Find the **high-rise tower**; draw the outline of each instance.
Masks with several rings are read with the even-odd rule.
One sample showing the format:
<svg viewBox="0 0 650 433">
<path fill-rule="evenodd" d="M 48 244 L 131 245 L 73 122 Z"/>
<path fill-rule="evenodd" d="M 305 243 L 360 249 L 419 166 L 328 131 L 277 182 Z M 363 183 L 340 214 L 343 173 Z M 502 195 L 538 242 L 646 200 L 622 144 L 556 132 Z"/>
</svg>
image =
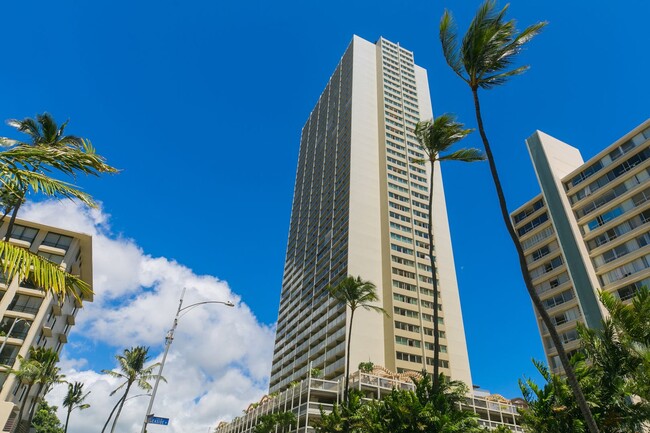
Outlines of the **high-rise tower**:
<svg viewBox="0 0 650 433">
<path fill-rule="evenodd" d="M 608 291 L 624 301 L 631 298 L 641 286 L 650 286 L 650 159 L 650 118 L 585 163 L 578 149 L 539 131 L 526 140 L 542 193 L 511 213 L 512 220 L 527 258 L 528 269 L 534 285 L 569 355 L 579 348 L 577 323 L 583 323 L 590 327 L 598 327 L 606 312 L 598 298 L 598 291 Z M 539 316 L 538 323 L 548 361 L 554 372 L 562 372 L 557 352 Z"/>
<path fill-rule="evenodd" d="M 328 297 L 327 286 L 336 284 L 348 275 L 359 276 L 376 284 L 382 306 L 389 316 L 357 309 L 352 332 L 351 365 L 355 369 L 360 362 L 371 361 L 394 371 L 433 369 L 433 295 L 431 270 L 428 254 L 428 167 L 411 163 L 412 158 L 424 158 L 413 132 L 417 122 L 433 117 L 426 70 L 414 64 L 412 53 L 384 39 L 374 44 L 355 36 L 345 53 L 302 130 L 270 385 L 271 392 L 286 388 L 289 383 L 307 377 L 310 367 L 322 369 L 325 378 L 336 378 L 344 373 L 350 312 Z M 439 273 L 442 373 L 472 386 L 440 169 L 436 171 L 433 200 L 435 253 Z"/>
</svg>

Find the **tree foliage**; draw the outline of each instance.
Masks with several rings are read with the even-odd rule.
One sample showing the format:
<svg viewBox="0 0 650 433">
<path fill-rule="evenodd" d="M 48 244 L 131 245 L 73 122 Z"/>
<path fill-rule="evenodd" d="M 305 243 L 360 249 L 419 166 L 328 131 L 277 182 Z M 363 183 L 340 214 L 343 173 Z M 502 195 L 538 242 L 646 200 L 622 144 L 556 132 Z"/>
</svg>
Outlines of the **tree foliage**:
<svg viewBox="0 0 650 433">
<path fill-rule="evenodd" d="M 90 404 L 84 403 L 85 400 L 90 393 L 90 391 L 85 393 L 83 391 L 84 384 L 80 382 L 76 382 L 72 383 L 68 383 L 68 390 L 63 402 L 63 407 L 67 409 L 64 429 L 64 433 L 67 433 L 71 412 L 75 409 L 84 410 L 90 407 Z"/>
<path fill-rule="evenodd" d="M 344 387 L 344 401 L 347 402 L 349 397 L 350 355 L 352 330 L 354 317 L 356 310 L 360 308 L 387 314 L 384 309 L 374 304 L 379 301 L 375 285 L 371 282 L 362 280 L 360 276 L 356 277 L 348 276 L 335 286 L 328 286 L 328 290 L 331 297 L 342 303 L 346 304 L 350 311 L 349 329 L 347 337 L 347 350 Z"/>
<path fill-rule="evenodd" d="M 159 366 L 159 363 L 153 364 L 147 367 L 145 365 L 150 357 L 148 353 L 149 348 L 144 346 L 137 346 L 129 349 L 125 349 L 123 353 L 115 356 L 119 365 L 120 371 L 104 370 L 102 372 L 116 378 L 124 379 L 124 382 L 111 392 L 111 396 L 124 388 L 124 392 L 112 410 L 102 430 L 103 433 L 108 425 L 115 411 L 117 410 L 111 429 L 111 433 L 115 431 L 118 420 L 125 402 L 132 386 L 135 384 L 144 391 L 150 391 L 152 387 L 149 382 L 156 379 L 157 375 L 153 372 L 155 368 Z"/>
<path fill-rule="evenodd" d="M 601 293 L 601 300 L 610 314 L 603 322 L 601 329 L 589 329 L 580 325 L 581 352 L 571 360 L 581 387 L 591 408 L 600 431 L 604 433 L 634 433 L 642 431 L 644 423 L 650 423 L 650 405 L 647 394 L 650 371 L 648 360 L 648 345 L 650 333 L 650 292 L 643 287 L 630 304 L 626 304 L 607 293 Z M 532 433 L 547 433 L 561 431 L 571 433 L 584 433 L 586 430 L 565 378 L 551 374 L 540 362 L 535 363 L 546 382 L 542 388 L 529 378 L 519 383 L 529 407 L 522 411 L 522 424 Z"/>
<path fill-rule="evenodd" d="M 21 279 L 30 278 L 36 286 L 55 294 L 61 302 L 69 295 L 79 301 L 91 293 L 90 286 L 78 277 L 62 270 L 59 265 L 43 258 L 34 253 L 9 243 L 17 213 L 30 192 L 50 197 L 65 198 L 78 200 L 90 206 L 96 206 L 91 196 L 70 183 L 58 179 L 53 175 L 62 175 L 74 179 L 80 174 L 97 176 L 104 173 L 117 173 L 116 169 L 107 164 L 102 156 L 97 153 L 88 140 L 74 136 L 64 134 L 67 121 L 59 127 L 51 116 L 47 113 L 36 116 L 37 119 L 9 120 L 8 124 L 29 137 L 28 143 L 0 136 L 0 145 L 6 148 L 0 152 L 0 209 L 3 213 L 2 219 L 11 213 L 4 240 L 0 242 L 0 254 L 3 258 L 0 269 L 9 281 L 16 276 Z"/>
<path fill-rule="evenodd" d="M 57 406 L 50 406 L 46 401 L 42 401 L 38 406 L 32 422 L 32 426 L 36 433 L 65 433 L 56 414 Z"/>
<path fill-rule="evenodd" d="M 527 27 L 521 31 L 517 30 L 515 20 L 505 18 L 509 5 L 500 10 L 497 9 L 495 0 L 485 0 L 479 7 L 466 32 L 461 39 L 458 35 L 455 23 L 449 10 L 444 12 L 439 25 L 439 35 L 445 59 L 451 69 L 471 88 L 478 128 L 484 147 L 497 195 L 502 219 L 516 250 L 524 283 L 534 306 L 548 330 L 550 337 L 557 349 L 558 356 L 567 376 L 570 387 L 591 433 L 598 433 L 598 429 L 592 413 L 567 356 L 558 333 L 535 288 L 529 273 L 525 254 L 512 224 L 504 192 L 492 149 L 484 127 L 478 89 L 489 89 L 504 84 L 511 78 L 528 70 L 528 65 L 515 66 L 518 55 L 533 38 L 540 33 L 547 23 L 540 22 Z"/>
<path fill-rule="evenodd" d="M 471 148 L 461 149 L 450 152 L 451 147 L 463 139 L 473 131 L 469 129 L 465 129 L 462 123 L 457 122 L 454 115 L 445 113 L 430 121 L 418 122 L 414 132 L 422 149 L 428 158 L 420 160 L 414 159 L 415 164 L 429 162 L 430 170 L 428 201 L 429 210 L 428 215 L 428 252 L 431 269 L 433 292 L 433 348 L 434 352 L 433 363 L 433 385 L 437 387 L 440 375 L 439 355 L 440 353 L 439 306 L 438 274 L 434 251 L 434 244 L 433 215 L 434 175 L 436 163 L 447 160 L 451 161 L 472 162 L 484 160 L 484 156 L 479 150 Z M 426 369 L 425 363 L 422 369 Z"/>
<path fill-rule="evenodd" d="M 296 424 L 296 415 L 292 412 L 279 412 L 275 413 L 261 415 L 258 419 L 253 433 L 282 433 L 290 431 L 292 426 Z"/>
<path fill-rule="evenodd" d="M 381 400 L 373 400 L 369 402 L 362 402 L 363 394 L 356 390 L 351 390 L 349 402 L 334 406 L 331 413 L 325 414 L 321 409 L 321 419 L 316 427 L 317 432 L 322 433 L 348 432 L 355 433 L 465 433 L 482 433 L 474 413 L 461 409 L 461 404 L 468 392 L 467 388 L 462 382 L 450 381 L 442 374 L 439 386 L 434 386 L 431 376 L 425 374 L 422 380 L 415 381 L 415 390 L 394 389 L 391 393 Z"/>
</svg>

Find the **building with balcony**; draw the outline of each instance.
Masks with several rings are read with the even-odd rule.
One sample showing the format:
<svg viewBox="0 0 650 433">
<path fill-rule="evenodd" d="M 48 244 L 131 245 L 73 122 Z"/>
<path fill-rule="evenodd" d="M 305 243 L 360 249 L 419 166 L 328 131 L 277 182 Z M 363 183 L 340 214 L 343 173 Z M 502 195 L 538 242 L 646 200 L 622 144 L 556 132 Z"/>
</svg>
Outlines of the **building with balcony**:
<svg viewBox="0 0 650 433">
<path fill-rule="evenodd" d="M 292 382 L 306 379 L 311 368 L 322 369 L 325 380 L 336 380 L 344 374 L 346 356 L 353 367 L 368 360 L 397 372 L 433 370 L 433 302 L 432 271 L 428 254 L 429 168 L 412 162 L 425 157 L 414 134 L 416 123 L 422 119 L 431 119 L 432 111 L 426 70 L 415 64 L 412 52 L 382 38 L 375 44 L 354 36 L 302 130 L 270 383 L 270 392 L 285 390 Z M 440 297 L 440 367 L 443 374 L 472 386 L 441 174 L 437 167 L 433 188 L 434 239 Z M 357 276 L 374 283 L 378 287 L 379 305 L 390 314 L 384 315 L 361 309 L 357 310 L 351 332 L 349 310 L 328 295 L 327 287 L 335 285 L 348 275 Z M 350 334 L 353 342 L 350 353 L 346 353 L 346 341 Z"/>
<path fill-rule="evenodd" d="M 325 413 L 330 413 L 334 405 L 340 403 L 343 398 L 343 382 L 339 380 L 328 380 L 310 377 L 293 385 L 281 392 L 265 396 L 258 402 L 252 404 L 246 409 L 244 414 L 227 423 L 222 421 L 216 428 L 213 433 L 254 433 L 259 417 L 272 413 L 292 412 L 296 418 L 296 423 L 290 430 L 294 432 L 308 433 L 315 432 L 314 426 L 321 417 L 321 410 Z M 480 425 L 491 429 L 501 426 L 506 426 L 513 432 L 523 432 L 519 419 L 517 408 L 521 407 L 522 400 L 510 401 L 498 395 L 493 395 L 486 391 L 475 390 L 465 401 L 461 408 L 475 413 Z M 376 367 L 371 373 L 355 372 L 351 378 L 350 387 L 361 392 L 365 401 L 380 400 L 394 389 L 415 390 L 415 386 L 407 374 L 394 374 L 380 367 Z"/>
<path fill-rule="evenodd" d="M 82 305 L 73 299 L 67 298 L 61 304 L 52 294 L 36 288 L 27 280 L 20 281 L 17 277 L 10 281 L 0 277 L 0 343 L 2 347 L 0 354 L 0 426 L 7 432 L 13 432 L 17 426 L 17 416 L 21 405 L 25 402 L 25 415 L 30 412 L 39 388 L 34 386 L 28 395 L 26 385 L 19 382 L 14 375 L 5 373 L 8 368 L 19 369 L 18 355 L 27 358 L 30 347 L 48 347 L 60 352 L 75 321 L 75 316 Z M 51 261 L 59 264 L 63 269 L 78 276 L 88 284 L 92 284 L 92 244 L 90 236 L 53 227 L 17 219 L 12 231 L 10 243 L 28 249 Z M 8 225 L 5 221 L 0 227 L 0 237 L 5 238 Z M 91 297 L 83 300 L 92 301 Z"/>
<path fill-rule="evenodd" d="M 583 323 L 592 328 L 598 328 L 606 312 L 598 299 L 598 291 L 608 291 L 623 300 L 630 299 L 639 288 L 650 282 L 650 159 L 650 118 L 585 163 L 579 150 L 537 130 L 526 142 L 542 192 L 510 215 L 525 253 L 531 278 L 569 354 L 579 347 L 577 323 Z M 554 372 L 561 373 L 561 368 L 556 349 L 549 337 L 547 329 L 538 316 L 538 324 L 548 362 Z"/>
</svg>

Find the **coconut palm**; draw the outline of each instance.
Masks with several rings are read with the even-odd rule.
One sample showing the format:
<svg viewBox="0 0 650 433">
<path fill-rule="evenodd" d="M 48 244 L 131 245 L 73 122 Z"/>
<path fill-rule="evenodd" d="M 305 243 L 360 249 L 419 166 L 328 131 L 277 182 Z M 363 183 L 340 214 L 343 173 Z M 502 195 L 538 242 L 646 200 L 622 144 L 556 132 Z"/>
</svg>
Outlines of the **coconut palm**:
<svg viewBox="0 0 650 433">
<path fill-rule="evenodd" d="M 114 432 L 125 401 L 131 388 L 135 384 L 146 392 L 152 389 L 149 381 L 156 379 L 157 375 L 153 373 L 154 369 L 159 366 L 159 362 L 146 367 L 144 366 L 149 359 L 148 351 L 149 347 L 137 346 L 129 349 L 125 349 L 123 354 L 115 356 L 119 364 L 120 371 L 103 370 L 102 372 L 116 378 L 124 379 L 124 382 L 111 392 L 111 396 L 124 387 L 124 392 L 111 412 L 101 432 L 105 431 L 115 410 L 117 410 L 111 429 L 111 433 Z"/>
<path fill-rule="evenodd" d="M 345 303 L 350 310 L 349 328 L 347 342 L 346 362 L 345 375 L 344 401 L 347 405 L 349 394 L 349 375 L 351 339 L 353 322 L 355 311 L 359 308 L 380 312 L 386 314 L 384 309 L 372 304 L 379 300 L 376 290 L 376 286 L 372 282 L 364 281 L 359 277 L 348 276 L 334 287 L 328 286 L 330 296 L 342 303 Z"/>
<path fill-rule="evenodd" d="M 424 163 L 428 161 L 430 165 L 429 195 L 428 199 L 429 209 L 428 215 L 429 257 L 432 271 L 433 297 L 434 358 L 433 363 L 433 385 L 436 389 L 440 381 L 439 374 L 439 352 L 440 348 L 439 335 L 439 310 L 438 306 L 439 300 L 437 269 L 433 249 L 434 242 L 433 223 L 433 197 L 434 175 L 436 163 L 444 161 L 451 161 L 474 162 L 484 160 L 482 153 L 476 149 L 462 149 L 441 155 L 442 152 L 447 152 L 455 144 L 471 133 L 472 129 L 464 129 L 464 125 L 456 121 L 454 116 L 446 113 L 431 121 L 418 122 L 415 129 L 415 133 L 421 148 L 428 158 L 412 161 L 418 163 Z"/>
<path fill-rule="evenodd" d="M 64 429 L 64 433 L 67 433 L 67 430 L 71 413 L 74 409 L 84 410 L 90 407 L 90 404 L 84 403 L 84 401 L 87 397 L 89 395 L 90 391 L 84 394 L 83 389 L 84 384 L 80 382 L 76 382 L 72 383 L 68 383 L 68 391 L 63 401 L 63 407 L 67 408 L 67 412 L 65 424 Z"/>
<path fill-rule="evenodd" d="M 8 372 L 15 375 L 17 380 L 23 385 L 26 386 L 25 396 L 20 407 L 19 412 L 17 417 L 18 423 L 21 423 L 25 406 L 32 388 L 38 381 L 41 371 L 41 366 L 39 362 L 31 359 L 27 359 L 19 355 L 18 357 L 19 361 L 19 368 L 16 370 L 10 369 Z"/>
<path fill-rule="evenodd" d="M 37 378 L 37 391 L 35 395 L 35 399 L 43 398 L 52 388 L 54 384 L 65 382 L 64 381 L 65 376 L 60 373 L 60 369 L 57 365 L 59 358 L 58 354 L 53 348 L 33 347 L 29 348 L 30 360 L 40 363 L 39 374 Z M 31 424 L 37 405 L 34 403 L 27 419 Z"/>
<path fill-rule="evenodd" d="M 443 53 L 448 64 L 457 75 L 469 85 L 472 93 L 479 132 L 484 145 L 491 173 L 496 189 L 502 216 L 505 225 L 518 254 L 521 270 L 526 287 L 537 312 L 548 329 L 571 388 L 591 433 L 597 433 L 598 429 L 559 336 L 534 287 L 527 269 L 526 259 L 510 219 L 504 193 L 502 188 L 492 150 L 484 128 L 478 94 L 478 89 L 489 89 L 507 82 L 509 78 L 524 73 L 530 66 L 513 67 L 516 57 L 527 43 L 541 31 L 547 23 L 541 22 L 530 26 L 518 33 L 514 20 L 506 20 L 507 5 L 498 12 L 495 0 L 486 0 L 479 8 L 459 46 L 454 20 L 448 10 L 444 12 L 440 24 L 440 37 Z"/>
<path fill-rule="evenodd" d="M 18 211 L 29 191 L 52 197 L 75 199 L 94 207 L 92 197 L 71 184 L 48 176 L 52 172 L 57 172 L 74 178 L 77 174 L 98 175 L 102 173 L 115 173 L 116 169 L 106 164 L 87 140 L 63 134 L 67 122 L 58 127 L 49 114 L 42 114 L 35 119 L 10 120 L 8 124 L 31 136 L 31 143 L 25 143 L 0 136 L 0 145 L 7 148 L 0 152 L 0 205 L 4 213 L 3 218 L 10 212 L 12 213 L 4 241 L 0 241 L 0 256 L 4 257 L 0 265 L 0 270 L 8 280 L 18 276 L 22 280 L 29 275 L 36 286 L 51 292 L 61 300 L 69 295 L 79 301 L 91 293 L 89 285 L 79 278 L 63 271 L 59 265 L 42 258 L 31 252 L 8 243 Z"/>
<path fill-rule="evenodd" d="M 31 171 L 44 173 L 55 170 L 74 177 L 78 173 L 97 175 L 101 173 L 115 173 L 116 169 L 106 164 L 103 158 L 97 154 L 87 140 L 71 135 L 65 135 L 64 131 L 67 125 L 67 120 L 59 127 L 49 113 L 36 115 L 36 119 L 26 118 L 22 120 L 12 119 L 6 122 L 11 126 L 28 135 L 32 141 L 28 143 L 0 137 L 0 143 L 20 148 L 36 147 L 42 150 L 52 151 L 56 161 L 55 165 L 50 164 L 47 159 L 35 158 L 23 162 L 23 166 Z M 31 185 L 21 182 L 20 178 L 16 178 L 11 186 L 5 184 L 1 195 L 4 200 L 4 212 L 3 219 L 10 211 L 12 214 L 9 223 L 5 241 L 9 240 L 18 212 Z M 65 196 L 71 195 L 92 206 L 92 197 L 74 188 L 70 188 Z"/>
</svg>

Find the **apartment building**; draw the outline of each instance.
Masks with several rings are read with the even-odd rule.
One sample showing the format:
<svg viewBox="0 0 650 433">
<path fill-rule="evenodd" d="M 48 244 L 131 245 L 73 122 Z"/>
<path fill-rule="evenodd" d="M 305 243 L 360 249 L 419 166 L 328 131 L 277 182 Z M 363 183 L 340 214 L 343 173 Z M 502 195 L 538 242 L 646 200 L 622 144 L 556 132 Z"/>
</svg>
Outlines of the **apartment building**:
<svg viewBox="0 0 650 433">
<path fill-rule="evenodd" d="M 355 36 L 336 68 L 302 130 L 270 383 L 270 392 L 284 390 L 292 383 L 307 378 L 312 367 L 321 369 L 325 380 L 335 380 L 344 374 L 345 360 L 349 355 L 353 369 L 361 362 L 371 361 L 396 372 L 433 370 L 433 301 L 432 272 L 428 255 L 428 167 L 412 163 L 412 158 L 424 158 L 414 135 L 416 122 L 433 117 L 426 70 L 414 63 L 413 53 L 383 38 L 375 44 Z M 441 371 L 449 377 L 472 385 L 440 169 L 436 169 L 433 200 L 434 238 L 440 295 Z M 360 309 L 355 313 L 351 353 L 346 353 L 346 343 L 350 330 L 349 310 L 328 296 L 327 287 L 335 285 L 348 275 L 359 276 L 378 286 L 379 304 L 390 314 L 386 315 Z"/>
<path fill-rule="evenodd" d="M 606 312 L 598 299 L 598 291 L 608 291 L 623 300 L 629 300 L 639 288 L 650 284 L 650 209 L 650 118 L 585 163 L 578 149 L 539 131 L 526 140 L 529 151 L 542 193 L 513 212 L 511 217 L 525 253 L 531 278 L 569 354 L 579 347 L 577 323 L 583 323 L 590 327 L 598 328 Z M 561 372 L 559 358 L 545 326 L 538 317 L 538 323 L 549 365 L 556 372 Z"/>
<path fill-rule="evenodd" d="M 75 321 L 75 317 L 81 304 L 72 299 L 67 299 L 61 304 L 50 294 L 36 288 L 27 280 L 20 281 L 17 277 L 10 281 L 0 278 L 0 344 L 2 348 L 0 355 L 0 425 L 4 431 L 14 431 L 20 406 L 25 402 L 25 412 L 29 413 L 39 387 L 33 387 L 31 392 L 27 393 L 27 386 L 16 379 L 15 375 L 5 373 L 8 368 L 19 369 L 18 355 L 27 358 L 30 347 L 48 347 L 60 352 Z M 10 243 L 25 248 L 60 265 L 63 269 L 78 276 L 86 282 L 92 285 L 92 245 L 91 236 L 18 219 L 12 230 Z M 5 221 L 0 227 L 0 236 L 5 237 L 8 225 Z M 93 301 L 90 296 L 83 301 Z"/>
</svg>

